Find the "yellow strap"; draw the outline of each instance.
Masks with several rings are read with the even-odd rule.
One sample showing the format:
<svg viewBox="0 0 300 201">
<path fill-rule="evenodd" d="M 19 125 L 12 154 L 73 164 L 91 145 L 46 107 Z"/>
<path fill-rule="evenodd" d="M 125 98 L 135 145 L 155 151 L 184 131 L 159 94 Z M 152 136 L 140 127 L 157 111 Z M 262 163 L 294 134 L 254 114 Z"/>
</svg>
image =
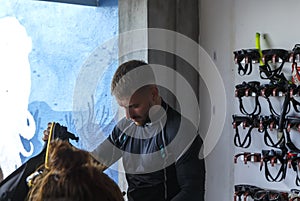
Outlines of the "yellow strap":
<svg viewBox="0 0 300 201">
<path fill-rule="evenodd" d="M 256 48 L 257 48 L 260 55 L 259 61 L 261 66 L 265 64 L 263 62 L 262 59 L 263 56 L 260 43 L 260 33 L 257 32 L 256 35 Z"/>
<path fill-rule="evenodd" d="M 49 168 L 48 163 L 49 151 L 50 143 L 52 139 L 53 131 L 55 123 L 53 122 L 52 121 L 50 128 L 50 133 L 49 133 L 47 145 L 45 159 L 45 168 L 47 169 Z"/>
</svg>

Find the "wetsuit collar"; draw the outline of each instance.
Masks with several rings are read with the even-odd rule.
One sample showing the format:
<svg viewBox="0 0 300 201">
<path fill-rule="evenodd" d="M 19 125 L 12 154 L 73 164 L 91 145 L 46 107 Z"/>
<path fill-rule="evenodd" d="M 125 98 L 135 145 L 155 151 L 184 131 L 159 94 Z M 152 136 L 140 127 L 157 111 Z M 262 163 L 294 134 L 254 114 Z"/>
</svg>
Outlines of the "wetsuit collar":
<svg viewBox="0 0 300 201">
<path fill-rule="evenodd" d="M 168 104 L 166 104 L 166 103 L 162 98 L 161 103 L 161 108 L 159 108 L 159 109 L 156 113 L 156 117 L 157 117 L 159 118 L 155 118 L 154 122 L 153 119 L 151 122 L 151 120 L 148 116 L 148 119 L 144 125 L 145 126 L 151 126 L 153 124 L 160 122 L 164 119 L 166 118 L 166 114 L 168 109 Z"/>
</svg>

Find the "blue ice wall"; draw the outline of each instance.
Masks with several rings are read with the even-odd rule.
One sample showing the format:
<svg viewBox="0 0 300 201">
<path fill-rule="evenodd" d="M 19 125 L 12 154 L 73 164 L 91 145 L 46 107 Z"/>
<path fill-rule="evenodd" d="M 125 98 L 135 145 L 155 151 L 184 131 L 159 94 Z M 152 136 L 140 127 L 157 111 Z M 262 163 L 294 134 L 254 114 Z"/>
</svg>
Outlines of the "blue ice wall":
<svg viewBox="0 0 300 201">
<path fill-rule="evenodd" d="M 19 99 L 17 103 L 26 103 L 29 114 L 19 121 L 12 119 L 0 122 L 2 128 L 0 136 L 2 142 L 7 141 L 7 132 L 17 142 L 21 142 L 23 146 L 17 146 L 8 151 L 0 145 L 0 163 L 5 177 L 29 158 L 40 152 L 45 144 L 41 139 L 48 122 L 54 121 L 68 127 L 69 131 L 73 132 L 81 138 L 78 143 L 73 142 L 74 146 L 88 150 L 95 148 L 108 134 L 115 124 L 117 106 L 109 91 L 111 78 L 118 64 L 117 59 L 118 9 L 118 0 L 100 0 L 100 7 L 95 7 L 30 0 L 2 0 L 0 7 L 0 20 L 9 17 L 15 18 L 26 31 L 27 35 L 31 40 L 31 48 L 28 55 L 30 78 L 26 83 L 31 85 L 27 98 Z M 22 72 L 16 69 L 13 73 L 6 76 L 10 81 L 16 79 L 17 75 L 22 76 Z M 16 158 L 12 163 L 7 163 L 10 157 L 2 157 L 13 153 L 19 157 L 20 164 Z M 13 41 L 19 37 L 16 30 L 9 37 Z M 9 68 L 10 63 L 8 59 L 8 63 L 0 67 L 2 72 Z M 33 135 L 26 135 L 27 128 L 33 129 Z M 4 89 L 3 96 L 12 93 L 8 89 Z M 16 49 L 23 49 L 23 44 L 18 42 Z M 0 27 L 0 33 L 4 31 L 9 25 Z M 4 116 L 19 116 L 8 112 Z M 19 59 L 16 54 L 10 61 Z M 109 172 L 116 180 L 116 173 Z M 19 124 L 24 120 L 26 128 Z M 18 89 L 22 90 L 25 85 L 19 85 Z M 21 69 L 25 69 L 24 65 L 17 65 Z M 10 167 L 4 167 L 4 164 L 10 164 Z M 15 85 L 21 81 L 14 80 Z M 12 126 L 20 129 L 12 130 Z"/>
</svg>

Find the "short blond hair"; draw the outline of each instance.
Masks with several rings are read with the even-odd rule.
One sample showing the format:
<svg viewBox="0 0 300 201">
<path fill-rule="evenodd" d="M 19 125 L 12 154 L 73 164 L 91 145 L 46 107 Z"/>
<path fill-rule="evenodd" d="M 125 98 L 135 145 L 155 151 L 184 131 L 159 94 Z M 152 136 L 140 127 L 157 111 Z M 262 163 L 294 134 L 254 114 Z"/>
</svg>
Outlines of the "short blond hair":
<svg viewBox="0 0 300 201">
<path fill-rule="evenodd" d="M 129 96 L 139 89 L 152 84 L 155 84 L 155 76 L 153 71 L 150 65 L 143 61 L 139 60 L 130 60 L 120 65 L 116 71 L 113 77 L 111 84 L 111 94 L 118 98 L 128 97 Z"/>
</svg>

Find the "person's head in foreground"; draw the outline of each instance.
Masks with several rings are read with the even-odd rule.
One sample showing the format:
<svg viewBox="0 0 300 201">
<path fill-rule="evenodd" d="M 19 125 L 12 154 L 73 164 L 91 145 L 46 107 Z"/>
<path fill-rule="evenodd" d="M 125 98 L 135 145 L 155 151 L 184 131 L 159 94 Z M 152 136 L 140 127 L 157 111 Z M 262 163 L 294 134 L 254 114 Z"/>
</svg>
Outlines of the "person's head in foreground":
<svg viewBox="0 0 300 201">
<path fill-rule="evenodd" d="M 155 113 L 155 111 L 149 111 L 155 108 L 154 105 L 161 105 L 161 98 L 157 87 L 155 83 L 155 76 L 153 71 L 150 65 L 142 61 L 136 60 L 131 60 L 120 65 L 114 75 L 111 85 L 111 92 L 115 97 L 119 105 L 125 109 L 126 117 L 127 119 L 131 119 L 137 126 L 143 125 L 147 122 L 150 121 L 149 117 L 149 113 L 151 112 Z"/>
<path fill-rule="evenodd" d="M 32 185 L 28 194 L 28 201 L 124 201 L 123 196 L 119 188 L 115 182 L 106 175 L 103 171 L 104 166 L 98 163 L 91 157 L 89 153 L 82 150 L 79 150 L 71 146 L 68 142 L 57 140 L 50 143 L 48 168 L 45 168 L 41 174 L 34 178 Z"/>
</svg>

